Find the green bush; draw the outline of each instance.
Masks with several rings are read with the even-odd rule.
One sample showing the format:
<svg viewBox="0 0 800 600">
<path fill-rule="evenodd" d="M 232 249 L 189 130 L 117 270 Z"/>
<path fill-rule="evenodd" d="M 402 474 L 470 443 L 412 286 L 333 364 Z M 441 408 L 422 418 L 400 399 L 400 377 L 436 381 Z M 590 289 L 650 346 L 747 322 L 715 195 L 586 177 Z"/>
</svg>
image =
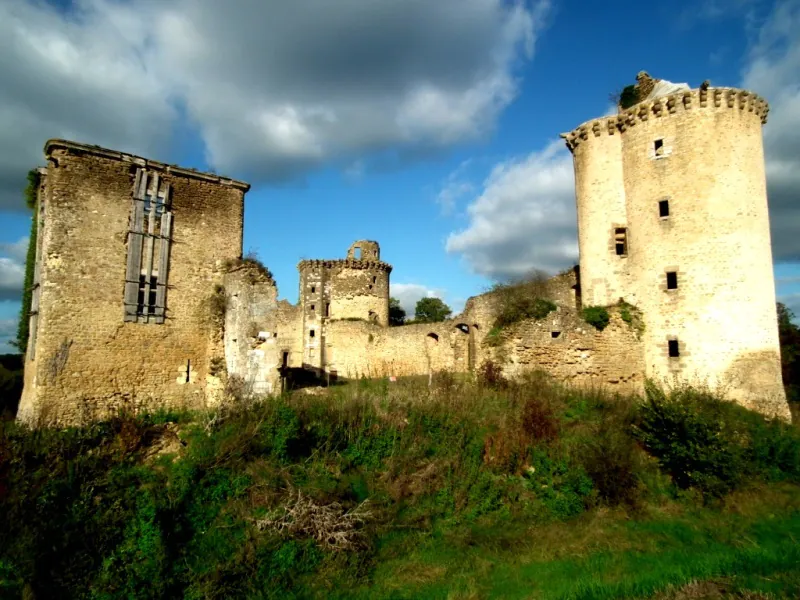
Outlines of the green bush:
<svg viewBox="0 0 800 600">
<path fill-rule="evenodd" d="M 766 420 L 761 416 L 709 393 L 686 388 L 674 390 L 669 395 L 649 382 L 646 388 L 646 402 L 642 404 L 635 432 L 647 451 L 657 458 L 663 470 L 671 476 L 675 484 L 682 489 L 695 488 L 707 497 L 723 495 L 738 487 L 747 479 L 799 481 L 800 475 L 800 433 L 797 428 L 777 420 Z"/>
<path fill-rule="evenodd" d="M 528 319 L 541 320 L 558 307 L 547 298 L 547 292 L 546 281 L 543 275 L 536 274 L 533 276 L 520 282 L 509 284 L 496 284 L 491 290 L 496 299 L 497 305 L 497 313 L 494 324 L 496 328 L 501 329 L 523 320 Z"/>
<path fill-rule="evenodd" d="M 640 101 L 637 87 L 634 85 L 629 85 L 624 88 L 620 94 L 619 103 L 620 107 L 624 110 L 633 106 Z"/>
<path fill-rule="evenodd" d="M 610 323 L 610 316 L 608 311 L 605 307 L 599 306 L 590 306 L 583 309 L 582 314 L 583 319 L 589 324 L 601 331 Z"/>
</svg>

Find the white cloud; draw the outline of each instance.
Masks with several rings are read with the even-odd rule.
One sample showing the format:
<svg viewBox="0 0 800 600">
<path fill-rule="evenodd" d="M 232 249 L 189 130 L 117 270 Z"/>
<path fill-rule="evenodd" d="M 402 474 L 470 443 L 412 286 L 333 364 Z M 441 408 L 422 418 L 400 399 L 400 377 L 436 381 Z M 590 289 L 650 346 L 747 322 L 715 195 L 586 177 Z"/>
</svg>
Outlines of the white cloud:
<svg viewBox="0 0 800 600">
<path fill-rule="evenodd" d="M 407 316 L 412 318 L 415 313 L 416 304 L 419 300 L 425 297 L 433 297 L 442 298 L 441 292 L 437 290 L 432 289 L 420 284 L 408 283 L 390 283 L 390 295 L 398 300 L 401 306 L 406 312 Z"/>
<path fill-rule="evenodd" d="M 573 168 L 571 155 L 561 140 L 552 142 L 542 152 L 535 152 L 524 158 L 497 164 L 484 183 L 482 193 L 468 206 L 469 225 L 462 231 L 450 234 L 446 244 L 447 251 L 462 254 L 474 271 L 489 278 L 502 280 L 527 274 L 534 269 L 554 271 L 576 263 L 578 257 Z"/>
<path fill-rule="evenodd" d="M 0 319 L 0 354 L 13 353 L 18 353 L 17 349 L 11 345 L 11 342 L 16 340 L 17 330 L 17 319 Z"/>
<path fill-rule="evenodd" d="M 796 236 L 800 228 L 800 137 L 797 133 L 800 129 L 800 0 L 780 1 L 758 32 L 758 37 L 747 58 L 742 85 L 765 97 L 770 103 L 770 112 L 764 131 L 765 154 L 774 258 L 778 261 L 800 261 L 800 237 Z"/>
<path fill-rule="evenodd" d="M 0 242 L 0 254 L 5 255 L 19 263 L 23 263 L 26 261 L 28 248 L 28 237 L 22 237 L 17 242 L 9 243 Z"/>
<path fill-rule="evenodd" d="M 243 0 L 229 4 L 214 0 L 175 0 L 169 3 L 152 0 L 75 0 L 66 12 L 39 1 L 12 0 L 0 3 L 0 185 L 0 207 L 22 209 L 21 192 L 26 171 L 41 162 L 41 146 L 49 137 L 66 137 L 169 160 L 169 136 L 181 107 L 203 138 L 208 161 L 215 170 L 254 180 L 289 178 L 328 161 L 350 164 L 373 151 L 425 152 L 490 132 L 498 115 L 517 95 L 516 66 L 532 57 L 537 36 L 549 12 L 549 0 L 439 0 L 435 2 L 339 0 L 335 6 L 322 0 Z"/>
<path fill-rule="evenodd" d="M 24 281 L 24 265 L 9 258 L 0 257 L 0 300 L 12 300 L 20 298 Z"/>
</svg>

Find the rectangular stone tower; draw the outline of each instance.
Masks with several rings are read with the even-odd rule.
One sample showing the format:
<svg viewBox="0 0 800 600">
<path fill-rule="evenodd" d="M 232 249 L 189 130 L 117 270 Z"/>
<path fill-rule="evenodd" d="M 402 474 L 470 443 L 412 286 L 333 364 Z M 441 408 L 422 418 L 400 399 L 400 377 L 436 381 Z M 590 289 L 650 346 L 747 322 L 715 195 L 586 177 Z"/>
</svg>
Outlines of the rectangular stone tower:
<svg viewBox="0 0 800 600">
<path fill-rule="evenodd" d="M 213 315 L 212 299 L 226 261 L 242 257 L 243 198 L 250 185 L 243 182 L 165 164 L 103 148 L 61 140 L 49 140 L 45 146 L 48 167 L 41 169 L 36 216 L 39 220 L 30 333 L 25 365 L 25 385 L 17 418 L 35 423 L 76 423 L 99 417 L 113 409 L 170 406 L 200 407 L 215 394 L 215 373 L 223 355 L 220 320 Z"/>
</svg>

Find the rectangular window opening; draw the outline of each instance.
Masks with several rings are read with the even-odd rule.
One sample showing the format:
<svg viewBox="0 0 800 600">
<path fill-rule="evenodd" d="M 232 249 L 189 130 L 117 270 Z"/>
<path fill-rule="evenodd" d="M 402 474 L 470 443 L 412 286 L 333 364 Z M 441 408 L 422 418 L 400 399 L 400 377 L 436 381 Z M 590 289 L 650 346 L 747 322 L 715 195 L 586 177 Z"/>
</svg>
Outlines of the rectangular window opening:
<svg viewBox="0 0 800 600">
<path fill-rule="evenodd" d="M 362 257 L 362 251 L 360 247 L 355 247 L 354 252 L 354 256 L 356 260 L 360 260 Z"/>
<path fill-rule="evenodd" d="M 309 332 L 309 336 L 310 338 L 314 338 L 315 336 L 315 330 L 313 329 L 312 328 Z"/>
<path fill-rule="evenodd" d="M 662 218 L 668 217 L 670 215 L 669 202 L 668 200 L 659 200 L 659 216 Z"/>
<path fill-rule="evenodd" d="M 678 340 L 668 340 L 668 353 L 670 358 L 676 358 L 680 356 L 679 348 L 679 344 Z"/>
<path fill-rule="evenodd" d="M 311 288 L 311 292 L 312 294 L 315 293 L 316 289 L 315 286 L 312 286 Z"/>
<path fill-rule="evenodd" d="M 315 311 L 315 305 L 312 304 L 310 307 L 311 312 L 312 311 Z"/>
<path fill-rule="evenodd" d="M 655 156 L 663 156 L 664 148 L 664 146 L 663 139 L 656 139 L 654 142 L 654 146 Z"/>
<path fill-rule="evenodd" d="M 678 285 L 677 272 L 672 271 L 666 273 L 667 285 L 667 289 L 677 289 Z"/>
<path fill-rule="evenodd" d="M 615 252 L 617 256 L 627 256 L 627 228 L 615 228 Z"/>
<path fill-rule="evenodd" d="M 551 336 L 553 339 L 558 338 L 561 334 L 561 332 L 559 331 L 551 331 Z"/>
<path fill-rule="evenodd" d="M 142 274 L 139 279 L 139 285 L 137 301 L 137 316 L 144 316 L 154 314 L 157 300 L 157 291 L 158 275 L 150 276 L 149 287 L 146 275 Z"/>
<path fill-rule="evenodd" d="M 326 303 L 325 306 L 325 315 L 326 317 L 330 316 L 330 303 Z"/>
</svg>

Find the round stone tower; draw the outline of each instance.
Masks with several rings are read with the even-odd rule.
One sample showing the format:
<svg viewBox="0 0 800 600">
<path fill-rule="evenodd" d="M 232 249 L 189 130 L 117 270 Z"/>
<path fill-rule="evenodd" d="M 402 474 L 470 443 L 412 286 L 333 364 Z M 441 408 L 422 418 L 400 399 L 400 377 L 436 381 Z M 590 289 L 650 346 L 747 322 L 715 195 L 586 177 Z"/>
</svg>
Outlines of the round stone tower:
<svg viewBox="0 0 800 600">
<path fill-rule="evenodd" d="M 579 226 L 581 289 L 584 304 L 611 304 L 622 298 L 640 307 L 646 324 L 643 339 L 647 376 L 659 382 L 705 384 L 726 392 L 731 398 L 765 413 L 788 415 L 788 408 L 782 383 L 762 136 L 768 110 L 767 102 L 751 92 L 729 88 L 710 88 L 706 82 L 698 89 L 675 89 L 659 97 L 657 84 L 646 99 L 612 117 L 587 122 L 564 136 L 574 156 Z"/>
<path fill-rule="evenodd" d="M 389 301 L 389 278 L 392 266 L 380 260 L 380 247 L 376 241 L 360 240 L 350 246 L 346 259 L 320 260 L 303 260 L 298 265 L 300 277 L 300 290 L 299 297 L 303 315 L 304 363 L 322 370 L 325 364 L 325 326 L 329 320 L 361 320 L 388 327 Z"/>
</svg>

